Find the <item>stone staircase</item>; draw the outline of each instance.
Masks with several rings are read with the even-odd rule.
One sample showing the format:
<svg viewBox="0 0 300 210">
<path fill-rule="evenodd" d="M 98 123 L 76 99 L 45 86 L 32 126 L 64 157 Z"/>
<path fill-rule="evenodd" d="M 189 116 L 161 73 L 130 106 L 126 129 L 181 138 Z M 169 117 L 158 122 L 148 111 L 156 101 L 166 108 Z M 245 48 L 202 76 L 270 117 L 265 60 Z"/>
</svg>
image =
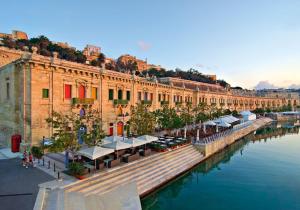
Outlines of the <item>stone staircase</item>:
<svg viewBox="0 0 300 210">
<path fill-rule="evenodd" d="M 106 193 L 116 188 L 121 185 L 132 182 L 136 182 L 139 195 L 143 195 L 158 187 L 164 183 L 171 180 L 173 178 L 189 169 L 200 162 L 205 157 L 191 145 L 189 145 L 178 149 L 164 153 L 159 153 L 119 167 L 106 171 L 104 171 L 92 177 L 69 185 L 64 188 L 65 193 L 74 192 L 79 192 L 85 195 L 100 194 Z"/>
</svg>

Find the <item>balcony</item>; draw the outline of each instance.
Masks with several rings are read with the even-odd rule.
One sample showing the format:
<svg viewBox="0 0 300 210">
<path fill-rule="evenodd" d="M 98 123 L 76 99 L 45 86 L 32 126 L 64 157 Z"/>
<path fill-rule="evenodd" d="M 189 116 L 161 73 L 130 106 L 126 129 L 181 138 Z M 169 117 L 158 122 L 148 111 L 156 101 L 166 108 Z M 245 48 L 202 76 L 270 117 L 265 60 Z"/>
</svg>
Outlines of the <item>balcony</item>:
<svg viewBox="0 0 300 210">
<path fill-rule="evenodd" d="M 176 104 L 174 105 L 178 106 L 182 105 L 182 102 L 178 102 L 180 101 L 174 103 Z"/>
<path fill-rule="evenodd" d="M 92 98 L 72 98 L 72 103 L 73 105 L 78 104 L 90 105 L 94 103 L 94 99 Z"/>
<path fill-rule="evenodd" d="M 141 100 L 141 104 L 151 106 L 152 104 L 152 100 Z"/>
<path fill-rule="evenodd" d="M 165 105 L 169 105 L 169 101 L 162 101 L 160 102 L 162 106 Z"/>
<path fill-rule="evenodd" d="M 118 99 L 114 99 L 113 102 L 114 105 L 128 105 L 128 100 Z"/>
</svg>

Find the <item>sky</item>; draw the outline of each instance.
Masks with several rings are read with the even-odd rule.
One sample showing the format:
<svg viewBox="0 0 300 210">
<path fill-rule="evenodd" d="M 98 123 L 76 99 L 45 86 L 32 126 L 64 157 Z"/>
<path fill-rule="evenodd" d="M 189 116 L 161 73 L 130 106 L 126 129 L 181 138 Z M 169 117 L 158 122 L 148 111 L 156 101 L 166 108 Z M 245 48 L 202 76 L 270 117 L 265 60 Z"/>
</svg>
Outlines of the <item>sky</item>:
<svg viewBox="0 0 300 210">
<path fill-rule="evenodd" d="M 8 33 L 12 30 L 26 31 L 31 38 L 40 35 L 48 36 L 49 40 L 67 42 L 81 51 L 87 43 L 101 47 L 103 53 L 108 57 L 116 58 L 123 54 L 131 54 L 143 59 L 147 59 L 148 63 L 158 64 L 168 69 L 180 68 L 185 69 L 194 68 L 206 74 L 217 74 L 218 79 L 223 79 L 235 86 L 240 86 L 251 89 L 257 86 L 282 87 L 300 87 L 300 0 L 294 0 L 156 0 L 84 0 L 30 0 L 24 1 L 12 0 L 6 1 L 0 0 L 1 9 L 0 18 L 0 32 Z"/>
</svg>

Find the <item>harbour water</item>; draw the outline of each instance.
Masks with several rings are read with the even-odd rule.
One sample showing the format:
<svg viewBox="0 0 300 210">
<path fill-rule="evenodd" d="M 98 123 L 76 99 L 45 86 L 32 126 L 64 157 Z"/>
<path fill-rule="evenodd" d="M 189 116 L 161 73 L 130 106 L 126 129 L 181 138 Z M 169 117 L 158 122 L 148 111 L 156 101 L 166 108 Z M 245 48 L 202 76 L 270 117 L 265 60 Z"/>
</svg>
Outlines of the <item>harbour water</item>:
<svg viewBox="0 0 300 210">
<path fill-rule="evenodd" d="M 270 209 L 275 210 L 300 210 L 300 139 L 299 128 L 290 123 L 274 124 L 260 129 L 230 146 L 223 151 L 211 157 L 184 175 L 175 180 L 153 193 L 142 199 L 142 204 L 143 210 L 190 210 L 195 209 L 216 210 L 233 210 L 237 209 L 250 210 Z"/>
</svg>

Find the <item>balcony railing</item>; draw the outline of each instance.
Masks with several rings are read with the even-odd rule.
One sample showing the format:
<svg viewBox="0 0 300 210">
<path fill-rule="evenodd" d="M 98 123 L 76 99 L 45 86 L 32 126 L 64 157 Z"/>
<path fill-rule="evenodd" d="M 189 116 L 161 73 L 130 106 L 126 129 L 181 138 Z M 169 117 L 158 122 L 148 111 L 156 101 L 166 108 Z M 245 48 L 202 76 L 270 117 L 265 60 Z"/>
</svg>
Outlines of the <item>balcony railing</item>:
<svg viewBox="0 0 300 210">
<path fill-rule="evenodd" d="M 169 101 L 161 101 L 161 103 L 160 101 L 161 105 L 169 105 Z"/>
<path fill-rule="evenodd" d="M 141 100 L 141 104 L 146 105 L 152 105 L 152 100 Z"/>
<path fill-rule="evenodd" d="M 87 104 L 85 105 L 93 104 L 94 103 L 94 99 L 92 98 L 72 98 L 72 104 Z"/>
<path fill-rule="evenodd" d="M 176 107 L 177 106 L 182 105 L 182 102 L 176 101 L 178 102 L 175 102 Z"/>
<path fill-rule="evenodd" d="M 114 105 L 128 105 L 128 100 L 118 99 L 114 99 L 113 102 Z"/>
</svg>

